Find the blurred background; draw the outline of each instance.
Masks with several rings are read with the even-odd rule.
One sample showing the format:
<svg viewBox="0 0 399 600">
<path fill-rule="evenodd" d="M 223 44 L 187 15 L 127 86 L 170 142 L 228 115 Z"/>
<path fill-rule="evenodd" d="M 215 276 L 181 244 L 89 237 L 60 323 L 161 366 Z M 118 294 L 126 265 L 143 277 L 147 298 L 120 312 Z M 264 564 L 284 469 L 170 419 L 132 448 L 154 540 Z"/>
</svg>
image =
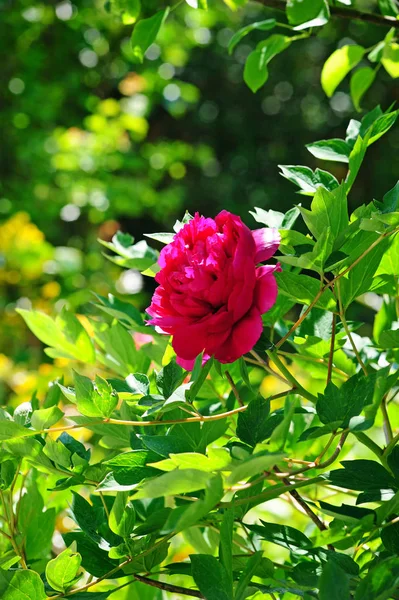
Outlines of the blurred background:
<svg viewBox="0 0 399 600">
<path fill-rule="evenodd" d="M 284 211 L 299 201 L 307 205 L 310 198 L 296 195 L 294 186 L 278 175 L 278 164 L 299 164 L 330 169 L 340 179 L 346 168 L 338 163 L 321 164 L 306 151 L 305 144 L 319 139 L 344 136 L 350 118 L 357 118 L 345 83 L 330 100 L 325 97 L 319 83 L 323 60 L 338 46 L 355 41 L 369 48 L 387 33 L 378 26 L 335 19 L 309 39 L 291 47 L 271 63 L 269 82 L 254 96 L 241 80 L 246 57 L 265 33 L 253 32 L 229 55 L 226 48 L 233 32 L 247 23 L 275 16 L 282 21 L 283 15 L 253 3 L 235 13 L 221 3 L 211 2 L 209 12 L 195 11 L 183 2 L 171 13 L 156 43 L 149 48 L 143 65 L 133 64 L 130 47 L 132 25 L 109 13 L 101 0 L 70 0 L 35 2 L 28 0 L 4 0 L 0 5 L 2 159 L 0 190 L 0 403 L 28 400 L 34 388 L 42 389 L 62 372 L 62 360 L 51 361 L 42 354 L 40 343 L 29 333 L 14 308 L 38 308 L 50 313 L 66 303 L 80 312 L 90 311 L 91 292 L 125 294 L 142 310 L 148 305 L 154 281 L 144 281 L 139 273 L 121 270 L 104 259 L 97 238 L 108 239 L 119 229 L 131 233 L 138 241 L 145 232 L 168 231 L 185 210 L 213 216 L 223 208 L 241 215 L 250 227 L 256 226 L 248 211 L 255 206 Z M 352 207 L 381 196 L 396 183 L 399 166 L 399 129 L 395 127 L 380 144 L 372 145 L 351 198 Z M 399 97 L 398 86 L 381 70 L 363 105 L 368 110 L 379 104 L 385 109 Z M 144 16 L 152 14 L 161 6 L 158 0 L 147 1 Z"/>
</svg>

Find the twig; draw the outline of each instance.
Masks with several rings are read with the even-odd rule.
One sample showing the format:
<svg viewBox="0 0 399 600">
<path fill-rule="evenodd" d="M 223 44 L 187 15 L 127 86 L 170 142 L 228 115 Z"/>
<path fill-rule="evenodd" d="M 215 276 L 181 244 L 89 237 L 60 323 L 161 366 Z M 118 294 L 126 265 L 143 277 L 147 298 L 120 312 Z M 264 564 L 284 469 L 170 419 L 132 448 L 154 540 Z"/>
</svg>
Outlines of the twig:
<svg viewBox="0 0 399 600">
<path fill-rule="evenodd" d="M 335 6 L 330 6 L 330 13 L 335 17 L 353 20 L 370 23 L 377 25 L 389 27 L 399 28 L 399 21 L 393 17 L 389 16 L 384 16 L 376 14 L 363 12 L 355 9 L 348 9 Z M 286 2 L 283 0 L 256 0 L 260 3 L 267 7 L 273 8 L 278 10 L 285 11 L 286 7 Z"/>
<path fill-rule="evenodd" d="M 364 258 L 382 241 L 389 236 L 399 232 L 399 228 L 395 228 L 394 230 L 383 233 L 349 266 L 322 287 L 320 289 L 313 300 L 308 307 L 285 335 L 274 345 L 278 349 L 291 335 L 295 331 L 308 315 L 312 309 L 317 303 L 324 292 L 356 266 Z M 399 19 L 397 22 L 399 27 Z"/>
<path fill-rule="evenodd" d="M 358 362 L 362 369 L 365 376 L 369 375 L 368 374 L 367 369 L 361 358 L 353 339 L 346 320 L 345 313 L 343 307 L 341 294 L 340 283 L 341 282 L 337 281 L 338 300 L 339 306 L 339 313 L 345 332 L 352 347 L 354 353 L 358 361 Z"/>
<path fill-rule="evenodd" d="M 314 403 L 317 402 L 317 398 L 312 394 L 305 389 L 296 379 L 280 359 L 277 354 L 267 350 L 268 357 L 275 363 L 278 368 L 283 374 L 288 381 L 292 384 L 298 394 L 309 400 Z"/>
<path fill-rule="evenodd" d="M 135 579 L 140 582 L 145 584 L 168 592 L 199 598 L 204 599 L 204 597 L 199 591 L 186 588 L 158 581 L 153 580 L 143 576 L 138 575 L 134 575 Z"/>
<path fill-rule="evenodd" d="M 288 382 L 283 376 L 272 369 L 271 369 L 267 362 L 257 353 L 253 350 L 250 352 L 256 359 L 256 361 L 252 361 L 251 359 L 244 359 L 247 360 L 247 361 L 262 367 L 265 370 L 271 375 L 275 377 L 284 383 L 289 384 Z"/>
</svg>

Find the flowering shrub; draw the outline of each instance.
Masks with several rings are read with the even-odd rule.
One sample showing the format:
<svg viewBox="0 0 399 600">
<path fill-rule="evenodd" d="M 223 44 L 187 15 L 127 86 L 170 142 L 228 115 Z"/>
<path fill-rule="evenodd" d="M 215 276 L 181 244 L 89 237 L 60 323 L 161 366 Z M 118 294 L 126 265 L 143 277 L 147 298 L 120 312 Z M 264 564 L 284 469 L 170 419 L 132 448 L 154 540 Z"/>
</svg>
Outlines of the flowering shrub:
<svg viewBox="0 0 399 600">
<path fill-rule="evenodd" d="M 237 217 L 224 211 L 214 219 L 188 215 L 175 226 L 175 234 L 153 234 L 148 237 L 168 243 L 159 255 L 145 243 L 119 232 L 107 246 L 115 263 L 156 278 L 159 285 L 148 312 L 155 330 L 132 304 L 114 297 L 96 297 L 94 314 L 84 319 L 64 309 L 54 318 L 37 311 L 18 310 L 34 334 L 45 344 L 48 356 L 71 362 L 63 380 L 55 381 L 46 394 L 0 414 L 0 492 L 2 518 L 0 589 L 3 600 L 71 597 L 80 600 L 157 599 L 189 596 L 211 600 L 243 600 L 251 597 L 380 600 L 398 597 L 398 504 L 399 492 L 398 413 L 395 409 L 398 386 L 399 338 L 397 305 L 399 230 L 399 183 L 380 200 L 367 203 L 348 215 L 347 198 L 367 149 L 393 125 L 398 113 L 375 110 L 360 122 L 352 121 L 341 152 L 348 152 L 349 173 L 341 183 L 329 172 L 297 166 L 282 166 L 283 175 L 294 182 L 304 195 L 304 202 L 286 213 L 257 209 L 252 216 L 264 227 L 253 232 Z M 347 314 L 354 302 L 364 302 L 367 324 L 351 321 Z M 257 266 L 277 252 L 280 265 Z M 68 515 L 74 525 L 64 524 Z"/>
</svg>

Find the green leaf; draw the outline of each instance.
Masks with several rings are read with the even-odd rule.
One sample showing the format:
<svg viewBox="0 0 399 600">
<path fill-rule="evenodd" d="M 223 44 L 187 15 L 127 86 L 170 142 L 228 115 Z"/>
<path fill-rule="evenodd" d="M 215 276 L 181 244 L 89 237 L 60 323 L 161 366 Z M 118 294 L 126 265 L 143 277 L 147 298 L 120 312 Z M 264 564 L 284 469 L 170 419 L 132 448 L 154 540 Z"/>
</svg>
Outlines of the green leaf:
<svg viewBox="0 0 399 600">
<path fill-rule="evenodd" d="M 338 86 L 348 73 L 358 64 L 365 54 L 365 50 L 362 46 L 354 45 L 346 45 L 337 50 L 328 58 L 323 67 L 321 77 L 321 82 L 323 89 L 328 97 L 332 96 Z"/>
<path fill-rule="evenodd" d="M 346 195 L 344 186 L 343 185 L 331 192 L 323 188 L 319 188 L 316 192 L 311 204 L 311 210 L 300 207 L 301 214 L 307 226 L 316 239 L 319 239 L 328 228 L 330 229 L 332 241 L 336 242 L 348 225 L 348 208 Z"/>
<path fill-rule="evenodd" d="M 329 473 L 329 478 L 333 485 L 354 490 L 374 490 L 389 489 L 397 487 L 394 479 L 384 467 L 375 461 L 360 459 L 362 460 L 342 461 L 343 469 L 334 470 Z"/>
<path fill-rule="evenodd" d="M 294 29 L 303 29 L 317 26 L 321 26 L 328 22 L 330 15 L 329 6 L 327 0 L 288 0 L 286 10 L 289 23 L 298 26 Z"/>
<path fill-rule="evenodd" d="M 390 552 L 394 554 L 399 554 L 399 523 L 395 523 L 381 530 L 381 539 L 386 549 Z"/>
<path fill-rule="evenodd" d="M 124 538 L 129 537 L 134 528 L 136 515 L 134 507 L 132 503 L 128 502 L 128 492 L 117 492 L 109 518 L 109 527 L 114 533 Z"/>
<path fill-rule="evenodd" d="M 12 421 L 0 421 L 0 442 L 12 439 L 16 437 L 24 437 L 34 435 L 36 433 Z"/>
<path fill-rule="evenodd" d="M 370 67 L 362 67 L 357 70 L 352 76 L 350 82 L 350 93 L 355 107 L 357 111 L 361 111 L 360 103 L 364 95 L 372 84 L 375 78 L 376 74 L 375 70 Z"/>
<path fill-rule="evenodd" d="M 169 13 L 169 8 L 164 9 L 159 11 L 154 15 L 146 19 L 143 19 L 138 22 L 134 28 L 131 40 L 131 44 L 133 52 L 133 55 L 136 61 L 141 63 L 143 62 L 145 53 L 152 43 L 154 43 L 163 24 Z"/>
<path fill-rule="evenodd" d="M 236 466 L 232 468 L 228 481 L 229 485 L 232 485 L 238 482 L 248 480 L 254 475 L 258 474 L 263 471 L 267 471 L 284 458 L 284 454 L 280 453 L 271 453 L 264 451 L 251 455 L 248 459 L 241 461 L 237 461 Z"/>
<path fill-rule="evenodd" d="M 323 140 L 306 145 L 306 147 L 313 156 L 320 159 L 348 163 L 349 161 L 349 156 L 351 148 L 345 140 L 337 139 L 332 139 L 328 140 Z"/>
<path fill-rule="evenodd" d="M 385 45 L 381 62 L 388 74 L 393 78 L 399 78 L 399 44 L 392 42 L 391 44 Z"/>
<path fill-rule="evenodd" d="M 393 348 L 399 348 L 399 329 L 395 329 L 397 330 L 383 331 L 378 338 L 378 345 L 384 349 Z"/>
<path fill-rule="evenodd" d="M 290 38 L 279 34 L 275 34 L 270 36 L 267 40 L 258 44 L 257 49 L 249 54 L 246 61 L 244 71 L 244 80 L 253 93 L 260 89 L 268 79 L 268 73 L 267 66 L 271 59 L 288 47 L 290 43 Z"/>
<path fill-rule="evenodd" d="M 399 15 L 399 8 L 396 3 L 395 0 L 378 0 L 378 3 L 381 13 L 386 16 L 391 16 L 395 17 Z"/>
<path fill-rule="evenodd" d="M 305 275 L 301 275 L 294 273 L 284 271 L 280 273 L 276 273 L 276 278 L 278 285 L 279 293 L 283 294 L 298 303 L 307 305 L 311 304 L 318 293 L 320 289 L 320 282 L 312 277 Z M 315 306 L 327 310 L 335 310 L 336 306 L 336 302 L 332 293 L 330 290 L 326 290 L 322 295 Z"/>
<path fill-rule="evenodd" d="M 131 391 L 132 394 L 136 394 L 145 396 L 149 394 L 150 382 L 146 374 L 136 373 L 130 375 L 126 378 L 126 382 Z"/>
<path fill-rule="evenodd" d="M 299 193 L 306 195 L 313 195 L 320 186 L 321 186 L 331 191 L 339 186 L 339 183 L 333 175 L 323 170 L 317 169 L 313 172 L 309 167 L 284 165 L 279 165 L 282 176 L 300 187 Z"/>
<path fill-rule="evenodd" d="M 234 49 L 239 42 L 247 35 L 252 31 L 257 30 L 266 31 L 272 29 L 276 26 L 276 19 L 268 19 L 261 21 L 255 22 L 242 28 L 235 33 L 231 38 L 228 46 L 228 50 L 230 55 Z"/>
<path fill-rule="evenodd" d="M 159 457 L 152 452 L 145 450 L 135 450 L 123 453 L 118 455 L 111 459 L 104 461 L 104 464 L 112 468 L 114 478 L 120 485 L 132 485 L 140 482 L 147 477 L 152 477 L 160 473 L 158 470 L 152 467 L 148 467 L 147 463 L 156 461 Z"/>
<path fill-rule="evenodd" d="M 100 548 L 97 543 L 83 532 L 79 531 L 73 531 L 63 535 L 64 541 L 66 545 L 70 545 L 75 541 L 77 545 L 77 549 L 82 558 L 82 567 L 92 575 L 96 577 L 101 577 L 111 571 L 118 565 L 118 561 L 113 560 L 108 557 L 108 552 Z M 90 596 L 87 594 L 87 600 L 90 600 Z M 123 573 L 121 570 L 121 574 L 123 577 Z"/>
<path fill-rule="evenodd" d="M 157 387 L 160 393 L 167 399 L 171 396 L 178 386 L 180 386 L 183 380 L 184 376 L 184 372 L 183 368 L 178 365 L 174 359 L 163 368 L 156 376 L 156 381 Z"/>
<path fill-rule="evenodd" d="M 251 446 L 254 446 L 258 443 L 266 439 L 269 432 L 269 428 L 267 423 L 270 411 L 270 401 L 265 399 L 260 395 L 259 395 L 249 403 L 246 411 L 239 414 L 238 417 L 236 434 L 241 440 Z"/>
<path fill-rule="evenodd" d="M 207 600 L 232 600 L 232 593 L 229 593 L 230 585 L 229 578 L 224 566 L 220 564 L 216 558 L 210 555 L 202 554 L 190 555 L 192 570 L 192 576 L 200 591 Z"/>
<path fill-rule="evenodd" d="M 229 582 L 229 586 L 226 590 L 232 598 L 233 594 L 233 539 L 234 517 L 234 508 L 230 507 L 224 511 L 220 531 L 219 554 L 219 560 L 221 564 L 225 569 Z"/>
<path fill-rule="evenodd" d="M 103 417 L 107 418 L 112 414 L 118 403 L 118 396 L 109 383 L 104 379 L 97 375 L 93 384 L 89 379 L 74 372 L 74 376 L 76 396 L 78 410 L 84 415 L 90 417 Z"/>
<path fill-rule="evenodd" d="M 66 592 L 76 581 L 76 576 L 81 564 L 81 555 L 69 547 L 58 555 L 55 559 L 49 561 L 46 566 L 46 577 L 48 582 L 53 589 L 60 592 Z"/>
<path fill-rule="evenodd" d="M 205 488 L 210 476 L 207 472 L 194 469 L 186 469 L 182 470 L 177 470 L 165 473 L 151 480 L 146 481 L 141 487 L 135 497 L 135 499 L 154 498 L 174 495 L 178 495 L 203 489 Z"/>
<path fill-rule="evenodd" d="M 234 600 L 244 600 L 247 596 L 247 588 L 249 585 L 253 576 L 256 575 L 261 576 L 257 573 L 258 567 L 262 564 L 263 558 L 262 556 L 263 552 L 261 551 L 257 551 L 246 561 L 245 566 L 238 582 L 235 595 Z M 266 574 L 270 576 L 272 574 L 268 573 Z"/>
<path fill-rule="evenodd" d="M 347 427 L 351 418 L 360 414 L 364 407 L 372 402 L 373 398 L 376 378 L 376 372 L 366 377 L 363 373 L 359 373 L 349 378 L 339 389 L 333 382 L 329 382 L 323 393 L 318 395 L 318 400 L 316 406 L 317 413 L 322 423 L 326 424 L 339 422 L 342 427 Z"/>
<path fill-rule="evenodd" d="M 91 363 L 95 363 L 95 353 L 93 344 L 88 334 L 77 318 L 65 309 L 57 316 L 55 320 L 43 313 L 38 311 L 18 309 L 16 310 L 24 319 L 27 325 L 38 339 L 49 346 L 60 351 L 65 355 L 85 362 Z"/>
<path fill-rule="evenodd" d="M 283 547 L 291 551 L 295 551 L 299 548 L 310 548 L 312 544 L 309 538 L 300 531 L 290 526 L 266 522 L 261 519 L 262 525 L 252 525 L 246 524 L 245 526 L 265 540 Z"/>
<path fill-rule="evenodd" d="M 128 325 L 133 326 L 139 325 L 141 326 L 145 324 L 139 310 L 132 304 L 121 300 L 109 293 L 107 298 L 99 295 L 95 294 L 100 303 L 94 304 L 101 310 L 115 318 L 121 321 L 125 321 Z"/>
<path fill-rule="evenodd" d="M 60 420 L 63 416 L 63 412 L 56 406 L 51 407 L 38 410 L 34 411 L 31 420 L 31 424 L 33 428 L 40 431 L 41 430 L 49 428 Z"/>
<path fill-rule="evenodd" d="M 360 582 L 356 590 L 355 596 L 355 600 L 388 600 L 397 589 L 399 582 L 399 562 L 397 557 L 389 557 L 373 566 L 364 578 Z"/>
<path fill-rule="evenodd" d="M 45 600 L 47 597 L 45 591 L 44 585 L 38 573 L 31 570 L 19 570 L 4 572 L 6 571 L 0 570 L 0 595 L 3 600 Z"/>
<path fill-rule="evenodd" d="M 324 568 L 320 577 L 319 586 L 319 600 L 348 600 L 351 598 L 349 582 L 349 577 L 342 568 L 338 565 L 336 561 L 330 560 L 322 567 Z"/>
</svg>

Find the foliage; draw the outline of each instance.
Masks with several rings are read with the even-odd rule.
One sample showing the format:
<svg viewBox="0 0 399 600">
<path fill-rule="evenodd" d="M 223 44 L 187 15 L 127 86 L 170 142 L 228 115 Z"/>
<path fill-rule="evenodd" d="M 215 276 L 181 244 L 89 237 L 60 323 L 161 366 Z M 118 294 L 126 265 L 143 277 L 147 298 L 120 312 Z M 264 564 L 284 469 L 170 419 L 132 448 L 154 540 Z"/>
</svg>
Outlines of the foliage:
<svg viewBox="0 0 399 600">
<path fill-rule="evenodd" d="M 396 598 L 399 592 L 398 547 L 398 271 L 399 183 L 391 179 L 398 163 L 394 79 L 398 77 L 397 1 L 264 0 L 260 2 L 191 0 L 174 4 L 134 0 L 50 5 L 20 1 L 0 7 L 4 27 L 5 159 L 0 201 L 0 289 L 2 313 L 0 323 L 0 511 L 0 596 L 6 600 L 60 598 L 83 600 L 156 600 L 188 596 L 219 600 L 271 597 L 368 600 Z M 174 226 L 174 233 L 198 210 L 209 215 L 224 207 L 247 218 L 248 208 L 258 225 L 280 229 L 278 303 L 263 316 L 264 332 L 252 352 L 230 365 L 198 357 L 191 374 L 178 365 L 169 338 L 144 325 L 160 246 L 173 240 L 172 226 L 185 205 L 189 212 Z M 349 93 L 356 112 L 380 102 L 381 106 L 345 123 L 352 114 Z M 303 198 L 293 202 L 291 183 Z M 277 162 L 284 180 L 277 178 Z"/>
<path fill-rule="evenodd" d="M 373 589 L 373 598 L 393 598 L 398 585 L 397 558 L 397 499 L 399 487 L 394 407 L 398 383 L 398 343 L 395 336 L 398 316 L 384 308 L 397 294 L 397 264 L 385 257 L 396 252 L 399 237 L 398 184 L 379 201 L 373 201 L 348 214 L 347 196 L 369 143 L 382 136 L 394 123 L 398 113 L 375 110 L 358 122 L 351 121 L 347 154 L 348 174 L 341 182 L 325 178 L 310 195 L 310 205 L 286 214 L 256 209 L 255 219 L 267 227 L 280 223 L 282 273 L 276 273 L 280 291 L 275 307 L 265 315 L 265 335 L 270 341 L 229 366 L 210 360 L 202 367 L 200 356 L 190 374 L 177 365 L 167 336 L 151 331 L 139 349 L 140 337 L 149 331 L 138 312 L 127 302 L 98 299 L 95 312 L 82 323 L 65 308 L 54 320 L 38 311 L 19 311 L 28 325 L 45 345 L 48 356 L 67 358 L 75 368 L 72 386 L 56 382 L 46 395 L 1 414 L 1 493 L 3 513 L 3 598 L 14 598 L 15 588 L 33 600 L 49 597 L 108 598 L 141 584 L 179 594 L 215 600 L 241 599 L 269 593 L 277 597 L 362 598 Z M 129 268 L 131 259 L 145 272 L 157 255 L 147 245 L 119 232 L 107 248 L 122 267 Z M 375 318 L 375 337 L 371 339 L 355 333 L 360 324 L 347 320 L 347 311 L 358 297 L 372 293 L 385 301 Z M 305 515 L 291 526 L 268 510 L 268 502 L 289 498 Z M 67 502 L 75 526 L 62 535 L 66 549 L 52 557 L 51 538 Z M 274 395 L 260 384 L 264 368 L 278 387 Z M 172 546 L 182 537 L 191 549 L 179 559 Z M 357 452 L 352 460 L 342 460 L 349 444 Z M 324 140 L 317 148 L 335 147 L 336 141 Z M 304 306 L 296 319 L 290 308 Z M 307 234 L 296 228 L 302 218 Z M 183 585 L 173 583 L 177 575 Z"/>
</svg>

